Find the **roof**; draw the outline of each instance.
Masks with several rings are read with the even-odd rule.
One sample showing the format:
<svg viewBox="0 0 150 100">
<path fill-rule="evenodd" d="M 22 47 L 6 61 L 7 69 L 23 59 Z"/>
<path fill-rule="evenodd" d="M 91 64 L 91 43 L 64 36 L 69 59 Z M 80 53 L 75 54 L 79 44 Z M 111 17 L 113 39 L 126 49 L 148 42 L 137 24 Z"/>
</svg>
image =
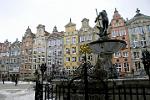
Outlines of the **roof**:
<svg viewBox="0 0 150 100">
<path fill-rule="evenodd" d="M 44 30 L 45 34 L 43 35 L 48 36 L 50 33 L 46 31 L 45 31 Z"/>
<path fill-rule="evenodd" d="M 80 22 L 86 21 L 89 21 L 89 19 L 85 18 L 82 18 L 84 19 Z"/>
<path fill-rule="evenodd" d="M 67 27 L 75 26 L 77 25 L 71 22 L 71 18 L 70 17 L 70 22 L 66 25 L 64 26 Z"/>
<path fill-rule="evenodd" d="M 141 11 L 137 8 L 136 15 L 134 17 L 127 21 L 127 25 L 128 25 L 135 21 L 136 20 L 143 18 L 144 19 L 149 19 L 150 21 L 150 16 L 145 15 L 139 12 Z"/>
<path fill-rule="evenodd" d="M 49 38 L 58 37 L 62 37 L 64 35 L 63 32 L 56 32 L 51 34 L 50 33 Z"/>
</svg>

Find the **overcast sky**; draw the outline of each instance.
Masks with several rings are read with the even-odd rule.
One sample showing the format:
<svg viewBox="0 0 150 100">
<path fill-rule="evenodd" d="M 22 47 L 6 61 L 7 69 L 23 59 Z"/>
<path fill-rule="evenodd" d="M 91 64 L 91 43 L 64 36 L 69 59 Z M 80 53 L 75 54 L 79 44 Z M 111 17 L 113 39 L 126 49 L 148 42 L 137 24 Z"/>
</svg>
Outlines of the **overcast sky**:
<svg viewBox="0 0 150 100">
<path fill-rule="evenodd" d="M 36 33 L 36 26 L 37 28 L 38 24 L 42 24 L 45 25 L 46 31 L 51 32 L 52 32 L 54 26 L 56 25 L 58 29 L 58 31 L 64 31 L 65 29 L 64 27 L 69 21 L 71 17 L 72 21 L 72 22 L 76 24 L 78 30 L 81 26 L 81 22 L 83 18 L 87 18 L 90 20 L 90 24 L 93 28 L 94 24 L 94 21 L 96 17 L 96 13 L 95 9 L 97 8 L 98 11 L 102 11 L 104 9 L 106 10 L 110 21 L 114 12 L 114 9 L 117 8 L 117 9 L 124 19 L 128 18 L 132 18 L 135 14 L 136 8 L 139 8 L 143 14 L 148 15 L 150 16 L 150 0 L 0 0 L 0 42 L 4 42 L 7 38 L 9 42 L 14 42 L 17 38 L 21 41 L 22 37 L 24 34 L 28 26 L 30 27 L 33 33 Z"/>
</svg>

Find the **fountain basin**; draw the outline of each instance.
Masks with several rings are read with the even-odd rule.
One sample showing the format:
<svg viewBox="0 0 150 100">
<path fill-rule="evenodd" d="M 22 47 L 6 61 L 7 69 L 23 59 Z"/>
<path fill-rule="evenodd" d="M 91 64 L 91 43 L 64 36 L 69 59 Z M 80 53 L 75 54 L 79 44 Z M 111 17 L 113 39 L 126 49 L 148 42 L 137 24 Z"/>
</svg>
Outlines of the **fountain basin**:
<svg viewBox="0 0 150 100">
<path fill-rule="evenodd" d="M 104 53 L 105 54 L 110 53 L 114 53 L 120 50 L 125 48 L 127 44 L 126 43 L 125 41 L 121 40 L 107 39 L 109 40 L 99 40 L 89 43 L 90 48 L 91 48 L 93 53 L 100 54 Z"/>
</svg>

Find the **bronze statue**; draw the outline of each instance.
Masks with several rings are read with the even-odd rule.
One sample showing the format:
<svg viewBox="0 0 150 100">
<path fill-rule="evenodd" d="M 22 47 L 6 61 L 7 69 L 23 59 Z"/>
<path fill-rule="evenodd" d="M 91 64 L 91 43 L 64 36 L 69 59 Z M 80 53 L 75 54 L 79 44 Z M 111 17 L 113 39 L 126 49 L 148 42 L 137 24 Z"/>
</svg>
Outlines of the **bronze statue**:
<svg viewBox="0 0 150 100">
<path fill-rule="evenodd" d="M 109 21 L 107 16 L 107 12 L 105 10 L 101 10 L 103 11 L 98 14 L 99 13 L 97 13 L 97 17 L 95 21 L 95 23 L 96 23 L 100 24 L 96 27 L 99 29 L 99 33 L 97 33 L 101 38 L 104 37 L 106 37 L 108 35 L 107 32 Z M 97 10 L 95 11 L 97 12 Z"/>
</svg>

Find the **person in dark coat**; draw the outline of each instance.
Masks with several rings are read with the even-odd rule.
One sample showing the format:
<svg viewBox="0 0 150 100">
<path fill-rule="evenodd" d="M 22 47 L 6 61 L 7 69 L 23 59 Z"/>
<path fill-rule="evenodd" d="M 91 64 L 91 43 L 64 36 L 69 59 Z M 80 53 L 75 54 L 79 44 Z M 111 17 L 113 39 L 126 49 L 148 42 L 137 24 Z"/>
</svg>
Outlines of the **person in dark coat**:
<svg viewBox="0 0 150 100">
<path fill-rule="evenodd" d="M 16 78 L 15 78 L 15 85 L 16 87 L 18 83 L 18 79 Z"/>
<path fill-rule="evenodd" d="M 3 85 L 5 80 L 4 78 L 3 78 L 2 77 Z"/>
</svg>

